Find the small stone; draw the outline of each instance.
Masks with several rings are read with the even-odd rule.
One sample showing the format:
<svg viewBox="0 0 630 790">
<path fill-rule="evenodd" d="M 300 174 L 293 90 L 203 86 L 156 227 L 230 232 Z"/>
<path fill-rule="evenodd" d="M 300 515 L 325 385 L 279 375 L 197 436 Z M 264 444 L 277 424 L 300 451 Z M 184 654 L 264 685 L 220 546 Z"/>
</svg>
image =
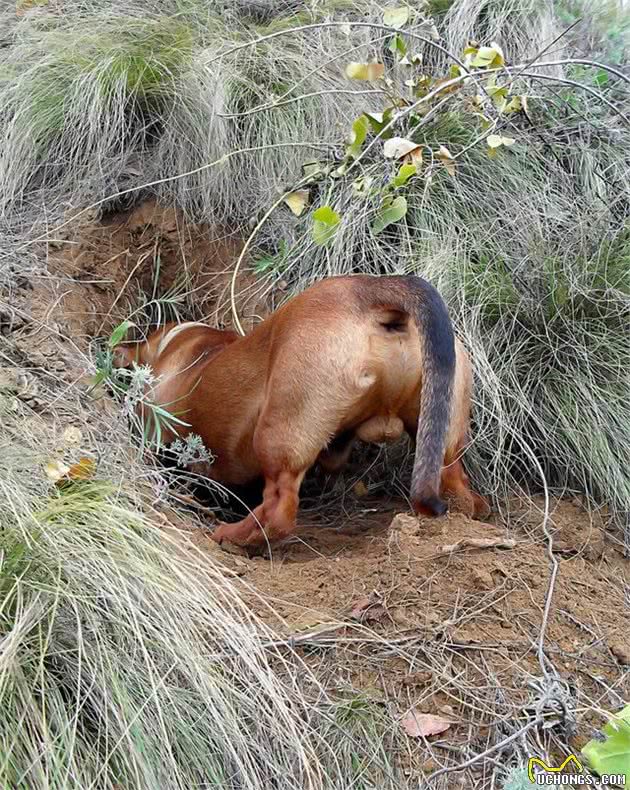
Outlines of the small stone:
<svg viewBox="0 0 630 790">
<path fill-rule="evenodd" d="M 409 628 L 413 627 L 414 623 L 407 615 L 403 607 L 395 607 L 390 611 L 390 615 L 393 621 L 404 628 Z"/>
<path fill-rule="evenodd" d="M 494 589 L 495 585 L 492 575 L 487 569 L 479 568 L 472 568 L 471 575 L 477 588 L 487 590 Z"/>
<path fill-rule="evenodd" d="M 395 516 L 392 520 L 389 527 L 390 530 L 398 530 L 403 533 L 408 534 L 415 534 L 418 530 L 418 519 L 414 516 L 408 514 L 400 513 Z"/>
<path fill-rule="evenodd" d="M 39 367 L 45 368 L 47 365 L 47 361 L 45 356 L 40 352 L 29 352 L 29 362 L 32 367 L 40 368 Z"/>
<path fill-rule="evenodd" d="M 609 643 L 609 648 L 617 660 L 623 665 L 630 666 L 630 643 L 617 640 L 616 641 Z"/>
</svg>

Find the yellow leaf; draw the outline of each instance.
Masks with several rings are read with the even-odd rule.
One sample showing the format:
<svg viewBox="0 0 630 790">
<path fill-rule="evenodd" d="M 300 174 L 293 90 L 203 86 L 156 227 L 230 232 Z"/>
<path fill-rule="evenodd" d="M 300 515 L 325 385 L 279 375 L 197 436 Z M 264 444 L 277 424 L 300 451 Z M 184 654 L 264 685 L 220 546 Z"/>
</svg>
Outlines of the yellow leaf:
<svg viewBox="0 0 630 790">
<path fill-rule="evenodd" d="M 504 110 L 505 113 L 518 112 L 523 109 L 523 103 L 520 96 L 515 96 L 510 99 L 510 101 L 505 105 Z"/>
<path fill-rule="evenodd" d="M 403 159 L 404 162 L 408 162 L 415 165 L 417 170 L 421 168 L 423 162 L 423 158 L 422 147 L 418 145 L 418 147 L 409 152 Z"/>
<path fill-rule="evenodd" d="M 515 138 L 505 137 L 496 134 L 492 134 L 487 137 L 487 144 L 490 149 L 496 149 L 502 146 L 509 146 L 515 143 Z"/>
<path fill-rule="evenodd" d="M 46 464 L 44 468 L 46 475 L 51 482 L 56 483 L 64 477 L 69 472 L 70 468 L 58 460 L 51 460 Z"/>
<path fill-rule="evenodd" d="M 368 489 L 363 481 L 359 480 L 353 487 L 354 494 L 358 497 L 365 497 L 368 493 Z"/>
<path fill-rule="evenodd" d="M 286 197 L 284 201 L 294 215 L 299 217 L 303 212 L 308 202 L 309 196 L 309 190 L 298 190 L 290 193 Z"/>
<path fill-rule="evenodd" d="M 503 52 L 500 46 L 494 42 L 490 47 L 485 46 L 479 48 L 479 49 L 470 64 L 474 67 L 478 67 L 497 68 L 503 65 L 505 61 Z"/>
<path fill-rule="evenodd" d="M 352 62 L 347 65 L 345 72 L 349 79 L 363 80 L 372 81 L 380 79 L 384 76 L 384 65 L 380 63 L 362 63 Z"/>
<path fill-rule="evenodd" d="M 398 159 L 409 154 L 420 146 L 417 143 L 401 137 L 394 137 L 385 141 L 383 148 L 383 155 L 388 158 Z"/>
<path fill-rule="evenodd" d="M 491 42 L 491 46 L 496 53 L 496 55 L 492 65 L 494 67 L 498 67 L 504 65 L 505 61 L 504 53 L 500 45 L 496 42 Z"/>
<path fill-rule="evenodd" d="M 96 469 L 96 462 L 92 459 L 84 457 L 70 467 L 66 475 L 69 480 L 87 480 L 93 477 Z"/>
<path fill-rule="evenodd" d="M 448 148 L 442 145 L 439 150 L 437 156 L 443 163 L 448 173 L 452 176 L 456 175 L 455 174 L 456 163 L 453 157 Z"/>
</svg>

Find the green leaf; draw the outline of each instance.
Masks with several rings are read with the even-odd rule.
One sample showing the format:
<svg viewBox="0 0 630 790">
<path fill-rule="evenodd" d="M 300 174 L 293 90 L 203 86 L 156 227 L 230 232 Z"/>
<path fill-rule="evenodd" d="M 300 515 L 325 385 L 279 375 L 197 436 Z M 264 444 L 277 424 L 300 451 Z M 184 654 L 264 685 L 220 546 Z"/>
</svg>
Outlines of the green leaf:
<svg viewBox="0 0 630 790">
<path fill-rule="evenodd" d="M 403 218 L 407 212 L 407 201 L 403 196 L 399 196 L 392 200 L 384 200 L 381 206 L 372 225 L 372 232 L 376 235 L 380 234 L 385 228 L 392 224 L 397 222 Z"/>
<path fill-rule="evenodd" d="M 362 146 L 366 138 L 370 125 L 369 120 L 365 115 L 361 115 L 353 124 L 350 145 L 347 146 L 346 151 L 347 155 L 355 159 L 358 157 Z"/>
<path fill-rule="evenodd" d="M 521 97 L 517 95 L 512 97 L 508 103 L 504 106 L 503 110 L 505 113 L 518 112 L 523 109 L 523 103 Z"/>
<path fill-rule="evenodd" d="M 491 46 L 480 47 L 471 62 L 472 67 L 478 67 L 497 68 L 503 65 L 505 61 L 503 52 L 500 46 L 493 42 Z"/>
<path fill-rule="evenodd" d="M 597 71 L 594 79 L 595 83 L 600 87 L 605 87 L 609 81 L 609 77 L 608 72 L 602 69 Z"/>
<path fill-rule="evenodd" d="M 341 219 L 340 215 L 329 206 L 322 206 L 313 213 L 314 222 L 312 232 L 314 243 L 318 246 L 323 246 L 333 239 L 336 234 Z"/>
<path fill-rule="evenodd" d="M 372 129 L 376 134 L 380 134 L 382 139 L 389 139 L 392 135 L 391 129 L 385 133 L 381 134 L 383 130 L 391 120 L 394 109 L 393 107 L 387 107 L 383 113 L 364 113 Z"/>
<path fill-rule="evenodd" d="M 147 403 L 147 404 L 152 410 L 155 415 L 169 424 L 175 424 L 186 427 L 191 427 L 189 423 L 183 421 L 174 414 L 155 404 Z"/>
<path fill-rule="evenodd" d="M 136 325 L 130 321 L 124 321 L 116 327 L 111 334 L 108 343 L 109 348 L 112 349 L 123 341 L 129 329 Z"/>
<path fill-rule="evenodd" d="M 508 92 L 508 88 L 505 86 L 500 87 L 494 86 L 486 89 L 486 91 L 491 98 L 495 106 L 501 111 L 505 108 L 506 103 L 506 99 Z"/>
<path fill-rule="evenodd" d="M 407 51 L 407 46 L 404 40 L 399 33 L 389 42 L 388 49 L 394 54 L 398 53 L 401 57 L 401 58 L 405 58 Z M 410 65 L 410 61 L 407 60 L 405 65 Z"/>
<path fill-rule="evenodd" d="M 285 240 L 280 240 L 279 249 L 277 254 L 264 256 L 256 261 L 253 266 L 255 274 L 263 274 L 272 270 L 278 272 L 282 271 L 286 265 L 289 252 L 289 246 Z"/>
<path fill-rule="evenodd" d="M 383 13 L 383 23 L 387 26 L 397 28 L 401 28 L 408 22 L 410 13 L 408 7 L 399 7 L 395 8 L 386 8 Z"/>
<path fill-rule="evenodd" d="M 398 173 L 393 180 L 392 183 L 395 187 L 400 187 L 405 185 L 409 179 L 417 173 L 417 168 L 415 164 L 403 164 L 400 169 Z"/>
<path fill-rule="evenodd" d="M 593 740 L 589 741 L 581 752 L 586 758 L 591 769 L 599 775 L 609 774 L 626 776 L 626 784 L 630 784 L 630 705 L 626 705 L 624 709 L 613 717 L 609 723 L 604 726 L 602 731 L 607 736 L 605 741 Z"/>
</svg>

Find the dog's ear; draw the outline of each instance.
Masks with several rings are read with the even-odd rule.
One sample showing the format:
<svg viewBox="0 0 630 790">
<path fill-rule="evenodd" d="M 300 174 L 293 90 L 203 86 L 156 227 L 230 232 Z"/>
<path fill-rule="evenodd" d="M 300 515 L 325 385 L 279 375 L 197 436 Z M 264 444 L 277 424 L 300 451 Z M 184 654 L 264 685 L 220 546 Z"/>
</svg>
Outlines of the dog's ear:
<svg viewBox="0 0 630 790">
<path fill-rule="evenodd" d="M 139 362 L 140 350 L 140 344 L 133 342 L 129 343 L 122 343 L 114 347 L 112 351 L 112 365 L 116 368 L 131 368 L 133 362 Z"/>
</svg>

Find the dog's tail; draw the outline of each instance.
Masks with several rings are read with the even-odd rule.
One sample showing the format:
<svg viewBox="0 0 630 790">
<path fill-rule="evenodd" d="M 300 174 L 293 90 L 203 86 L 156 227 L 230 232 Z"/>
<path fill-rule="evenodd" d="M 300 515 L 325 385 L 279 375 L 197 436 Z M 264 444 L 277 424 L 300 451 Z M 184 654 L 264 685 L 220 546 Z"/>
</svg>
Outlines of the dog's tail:
<svg viewBox="0 0 630 790">
<path fill-rule="evenodd" d="M 447 506 L 440 497 L 440 480 L 450 419 L 456 361 L 454 331 L 446 305 L 437 290 L 423 278 L 416 276 L 393 276 L 370 279 L 375 288 L 366 288 L 366 293 L 372 291 L 371 307 L 380 307 L 407 314 L 417 326 L 422 346 L 422 386 L 411 489 L 411 500 L 416 512 L 428 515 L 441 515 L 446 512 Z M 396 320 L 384 325 L 390 329 L 396 329 Z"/>
</svg>

